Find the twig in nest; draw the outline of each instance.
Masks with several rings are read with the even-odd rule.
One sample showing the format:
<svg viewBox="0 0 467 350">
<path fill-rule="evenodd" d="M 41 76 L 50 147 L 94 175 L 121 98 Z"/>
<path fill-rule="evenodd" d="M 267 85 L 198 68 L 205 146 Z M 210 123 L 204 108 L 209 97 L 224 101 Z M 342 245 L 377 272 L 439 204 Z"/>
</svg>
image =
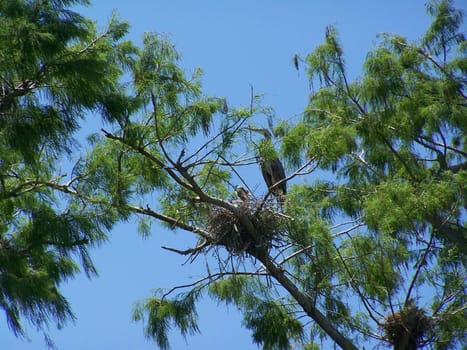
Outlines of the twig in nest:
<svg viewBox="0 0 467 350">
<path fill-rule="evenodd" d="M 238 204 L 238 208 L 250 221 L 255 229 L 260 241 L 254 239 L 246 228 L 241 223 L 236 213 L 221 207 L 213 207 L 209 213 L 208 224 L 206 228 L 212 245 L 220 245 L 225 247 L 229 252 L 234 254 L 253 253 L 259 249 L 268 249 L 272 246 L 272 242 L 283 232 L 285 216 L 277 212 L 274 207 L 272 202 L 265 206 L 263 201 L 250 200 Z"/>
<path fill-rule="evenodd" d="M 397 349 L 415 350 L 422 339 L 431 328 L 431 324 L 430 319 L 423 310 L 418 308 L 412 300 L 403 309 L 386 317 L 384 324 L 381 327 L 385 332 L 386 339 Z"/>
</svg>

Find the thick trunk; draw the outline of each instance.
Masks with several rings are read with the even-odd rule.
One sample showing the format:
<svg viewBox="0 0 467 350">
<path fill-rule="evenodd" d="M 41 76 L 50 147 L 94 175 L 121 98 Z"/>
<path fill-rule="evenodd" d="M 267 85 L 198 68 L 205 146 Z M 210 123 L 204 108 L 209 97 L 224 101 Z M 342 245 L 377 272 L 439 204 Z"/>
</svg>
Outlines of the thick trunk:
<svg viewBox="0 0 467 350">
<path fill-rule="evenodd" d="M 284 272 L 271 261 L 268 256 L 256 256 L 262 262 L 269 272 L 291 295 L 302 307 L 303 309 L 340 347 L 345 350 L 359 350 L 351 341 L 341 334 L 327 318 L 313 305 L 312 300 L 298 289 L 292 281 L 285 276 Z"/>
</svg>

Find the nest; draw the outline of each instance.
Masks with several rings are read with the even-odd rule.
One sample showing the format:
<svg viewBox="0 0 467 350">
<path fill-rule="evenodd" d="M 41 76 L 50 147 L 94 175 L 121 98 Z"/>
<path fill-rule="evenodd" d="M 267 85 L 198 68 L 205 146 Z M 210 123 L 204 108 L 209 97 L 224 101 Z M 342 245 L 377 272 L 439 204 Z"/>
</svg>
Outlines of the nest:
<svg viewBox="0 0 467 350">
<path fill-rule="evenodd" d="M 253 202 L 242 202 L 236 206 L 243 216 L 248 218 L 252 224 L 260 241 L 256 241 L 242 224 L 239 219 L 239 215 L 227 209 L 220 207 L 215 207 L 210 210 L 207 229 L 210 236 L 212 244 L 224 246 L 228 251 L 234 254 L 239 254 L 245 252 L 253 254 L 260 249 L 264 249 L 268 250 L 272 246 L 272 242 L 280 235 L 283 230 L 284 224 L 284 215 L 278 213 L 273 203 Z"/>
<path fill-rule="evenodd" d="M 398 350 L 406 349 L 408 350 L 417 349 L 418 345 L 422 339 L 431 328 L 431 323 L 430 319 L 423 310 L 416 307 L 414 303 L 410 303 L 400 311 L 387 316 L 384 323 L 381 327 L 384 330 L 386 339 L 394 346 L 394 349 Z"/>
</svg>

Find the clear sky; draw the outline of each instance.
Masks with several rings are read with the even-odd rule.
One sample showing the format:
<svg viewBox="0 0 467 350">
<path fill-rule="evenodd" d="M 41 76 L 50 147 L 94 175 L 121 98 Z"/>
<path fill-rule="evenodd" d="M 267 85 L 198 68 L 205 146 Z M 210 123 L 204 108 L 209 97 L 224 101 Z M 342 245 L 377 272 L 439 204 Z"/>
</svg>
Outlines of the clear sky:
<svg viewBox="0 0 467 350">
<path fill-rule="evenodd" d="M 425 12 L 425 0 L 398 0 L 386 1 L 364 0 L 293 0 L 289 1 L 269 0 L 237 0 L 233 1 L 203 0 L 194 1 L 128 0 L 94 1 L 92 5 L 79 12 L 98 21 L 102 29 L 114 9 L 132 25 L 129 38 L 140 44 L 143 32 L 152 31 L 168 33 L 183 58 L 182 65 L 188 72 L 199 66 L 204 70 L 204 87 L 207 94 L 226 97 L 231 105 L 249 104 L 250 83 L 256 92 L 264 94 L 264 103 L 274 107 L 278 116 L 285 118 L 302 111 L 306 104 L 309 86 L 304 69 L 297 73 L 291 61 L 295 53 L 304 56 L 323 40 L 325 27 L 331 24 L 337 27 L 344 49 L 349 75 L 352 79 L 359 76 L 364 58 L 377 41 L 376 35 L 383 32 L 396 33 L 414 40 L 424 32 L 431 21 Z M 109 243 L 93 251 L 93 258 L 101 276 L 90 280 L 82 275 L 62 287 L 72 305 L 78 320 L 61 330 L 50 329 L 59 350 L 154 349 L 155 345 L 144 338 L 142 324 L 130 321 L 133 302 L 150 295 L 155 288 L 165 288 L 194 281 L 205 271 L 203 259 L 192 265 L 182 265 L 185 259 L 160 248 L 164 245 L 186 249 L 194 240 L 185 232 L 168 232 L 155 224 L 151 238 L 143 239 L 137 235 L 135 222 L 131 221 L 112 230 Z M 241 318 L 236 310 L 205 300 L 199 308 L 201 334 L 184 339 L 175 331 L 171 338 L 172 349 L 258 349 L 252 342 L 250 334 L 241 325 Z M 0 349 L 28 350 L 45 348 L 42 338 L 29 326 L 30 341 L 18 340 L 8 331 L 3 313 L 0 317 Z M 456 5 L 467 11 L 467 0 L 457 0 Z"/>
</svg>

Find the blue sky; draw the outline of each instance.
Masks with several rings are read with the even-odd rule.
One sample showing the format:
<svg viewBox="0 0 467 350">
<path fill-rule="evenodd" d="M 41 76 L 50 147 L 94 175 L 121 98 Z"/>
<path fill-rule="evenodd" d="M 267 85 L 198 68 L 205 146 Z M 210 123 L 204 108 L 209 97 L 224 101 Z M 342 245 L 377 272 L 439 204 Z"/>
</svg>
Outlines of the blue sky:
<svg viewBox="0 0 467 350">
<path fill-rule="evenodd" d="M 396 33 L 416 40 L 431 22 L 424 9 L 425 0 L 401 0 L 385 1 L 363 0 L 346 1 L 340 0 L 295 0 L 291 1 L 265 0 L 207 1 L 156 0 L 128 1 L 96 1 L 90 6 L 80 12 L 98 21 L 102 29 L 114 9 L 132 25 L 129 38 L 140 44 L 143 32 L 152 31 L 168 33 L 182 56 L 182 65 L 188 72 L 200 66 L 204 71 L 203 86 L 207 94 L 226 97 L 231 105 L 249 104 L 250 83 L 256 92 L 264 94 L 264 103 L 274 107 L 279 117 L 286 118 L 302 111 L 306 104 L 309 86 L 304 69 L 297 73 L 291 59 L 295 53 L 304 56 L 323 40 L 325 27 L 331 24 L 337 27 L 343 45 L 350 78 L 359 77 L 364 57 L 377 41 L 376 35 L 383 32 Z M 51 334 L 59 349 L 71 350 L 140 349 L 154 349 L 155 345 L 144 339 L 142 325 L 131 322 L 131 310 L 134 302 L 150 295 L 155 288 L 164 288 L 193 281 L 204 273 L 204 263 L 202 259 L 192 265 L 183 265 L 184 258 L 160 249 L 164 244 L 185 249 L 194 241 L 186 232 L 168 232 L 155 224 L 151 238 L 143 239 L 137 235 L 135 221 L 117 226 L 111 233 L 109 243 L 93 251 L 93 257 L 101 277 L 89 280 L 83 275 L 63 286 L 64 293 L 72 304 L 78 320 L 59 331 L 51 328 Z M 250 335 L 241 325 L 241 318 L 234 308 L 227 308 L 205 299 L 199 308 L 201 334 L 183 339 L 176 331 L 171 335 L 172 349 L 258 349 L 252 343 Z M 32 350 L 45 348 L 42 337 L 29 327 L 30 341 L 19 340 L 7 331 L 5 320 L 0 317 L 0 349 Z M 455 4 L 467 10 L 467 1 L 461 0 Z M 89 125 L 85 130 L 92 129 L 96 125 Z"/>
</svg>

